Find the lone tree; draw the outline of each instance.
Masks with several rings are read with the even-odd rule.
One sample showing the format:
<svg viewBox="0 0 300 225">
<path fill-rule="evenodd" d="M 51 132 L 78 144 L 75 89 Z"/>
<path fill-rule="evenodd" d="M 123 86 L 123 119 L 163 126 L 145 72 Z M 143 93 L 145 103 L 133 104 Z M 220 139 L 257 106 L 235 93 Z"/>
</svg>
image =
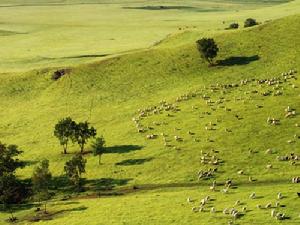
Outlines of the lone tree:
<svg viewBox="0 0 300 225">
<path fill-rule="evenodd" d="M 64 154 L 67 154 L 67 149 L 69 141 L 74 137 L 74 134 L 76 126 L 76 122 L 74 121 L 69 117 L 68 117 L 61 120 L 55 125 L 54 134 L 59 140 L 61 145 L 63 146 L 63 150 Z"/>
<path fill-rule="evenodd" d="M 256 20 L 252 18 L 249 18 L 245 20 L 244 25 L 245 29 L 247 27 L 251 27 L 257 25 L 258 24 Z"/>
<path fill-rule="evenodd" d="M 45 160 L 47 159 L 40 161 L 40 165 L 37 166 L 34 170 L 32 177 L 33 190 L 37 199 L 39 202 L 40 204 L 43 200 L 44 202 L 44 211 L 46 214 L 47 210 L 46 205 L 47 205 L 47 201 L 50 197 L 49 188 L 52 176 L 51 172 L 49 170 L 49 160 Z"/>
<path fill-rule="evenodd" d="M 82 153 L 84 152 L 84 147 L 88 140 L 89 139 L 96 136 L 96 129 L 93 127 L 89 127 L 89 123 L 87 122 L 81 122 L 77 124 L 76 124 L 74 132 L 73 141 L 78 143 L 78 144 L 80 147 L 81 154 Z"/>
<path fill-rule="evenodd" d="M 101 163 L 101 157 L 103 153 L 104 155 L 105 151 L 105 141 L 102 135 L 101 137 L 97 137 L 93 143 L 92 142 L 92 147 L 94 155 L 96 156 L 98 155 L 99 157 L 99 161 L 98 159 L 99 166 Z"/>
<path fill-rule="evenodd" d="M 26 194 L 26 189 L 24 184 L 16 178 L 15 171 L 19 168 L 23 168 L 25 164 L 16 157 L 23 152 L 15 145 L 10 145 L 6 146 L 0 142 L 0 204 L 3 204 L 4 209 L 9 209 L 11 214 L 10 221 L 14 221 L 17 219 L 13 215 L 13 211 L 11 207 L 10 208 L 11 204 L 16 204 L 22 201 Z"/>
<path fill-rule="evenodd" d="M 80 190 L 81 184 L 81 174 L 84 173 L 85 173 L 85 166 L 87 161 L 83 157 L 81 154 L 76 154 L 78 155 L 73 156 L 73 158 L 66 162 L 64 168 L 64 170 L 67 176 L 73 185 L 79 189 L 77 190 Z"/>
<path fill-rule="evenodd" d="M 213 58 L 215 58 L 216 57 L 219 50 L 218 46 L 217 45 L 214 40 L 215 39 L 209 38 L 203 38 L 197 41 L 196 42 L 198 51 L 200 52 L 202 58 L 209 62 L 210 65 L 214 64 L 213 63 Z"/>
</svg>

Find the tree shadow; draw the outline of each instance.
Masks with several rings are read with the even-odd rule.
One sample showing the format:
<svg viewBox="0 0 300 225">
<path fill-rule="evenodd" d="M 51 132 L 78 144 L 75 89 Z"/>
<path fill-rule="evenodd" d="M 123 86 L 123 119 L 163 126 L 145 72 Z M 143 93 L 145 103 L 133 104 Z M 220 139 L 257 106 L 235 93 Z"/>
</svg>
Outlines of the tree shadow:
<svg viewBox="0 0 300 225">
<path fill-rule="evenodd" d="M 83 181 L 83 182 L 87 189 L 94 191 L 98 191 L 111 190 L 118 186 L 122 186 L 127 184 L 128 182 L 132 180 L 131 178 L 123 179 L 104 178 L 100 178 L 102 179 L 86 180 Z"/>
<path fill-rule="evenodd" d="M 124 153 L 128 153 L 132 151 L 140 150 L 144 147 L 143 146 L 135 145 L 115 145 L 117 146 L 106 147 L 105 152 L 108 153 L 116 153 L 120 154 Z"/>
<path fill-rule="evenodd" d="M 217 66 L 227 66 L 242 65 L 246 65 L 254 61 L 256 61 L 260 59 L 261 58 L 257 55 L 252 55 L 254 56 L 234 56 L 227 58 L 223 60 L 219 60 L 216 62 Z"/>
<path fill-rule="evenodd" d="M 148 157 L 150 158 L 136 159 L 132 159 L 124 160 L 115 164 L 116 165 L 126 166 L 135 165 L 140 165 L 146 163 L 144 162 L 148 162 L 154 159 L 152 158 L 154 157 Z"/>
</svg>

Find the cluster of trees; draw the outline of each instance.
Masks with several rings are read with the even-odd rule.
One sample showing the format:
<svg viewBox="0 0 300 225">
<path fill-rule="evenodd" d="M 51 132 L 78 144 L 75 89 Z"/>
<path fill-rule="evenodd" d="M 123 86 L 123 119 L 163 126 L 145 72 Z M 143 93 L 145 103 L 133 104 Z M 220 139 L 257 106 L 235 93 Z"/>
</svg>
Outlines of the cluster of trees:
<svg viewBox="0 0 300 225">
<path fill-rule="evenodd" d="M 34 169 L 31 178 L 31 182 L 25 182 L 17 178 L 16 174 L 16 170 L 24 167 L 25 163 L 17 157 L 23 152 L 15 145 L 5 145 L 0 142 L 0 202 L 3 206 L 3 209 L 8 210 L 11 214 L 9 220 L 12 222 L 18 220 L 13 214 L 13 205 L 18 204 L 22 202 L 30 197 L 35 200 L 44 205 L 44 212 L 47 213 L 47 202 L 53 194 L 49 191 L 51 187 L 52 179 L 52 174 L 49 169 L 49 160 L 45 159 L 39 162 L 39 163 Z M 81 190 L 81 176 L 85 171 L 85 167 L 87 160 L 83 158 L 82 154 L 77 154 L 64 164 L 64 172 L 69 181 L 73 186 L 75 190 Z"/>
<path fill-rule="evenodd" d="M 50 192 L 52 181 L 52 174 L 49 168 L 49 160 L 45 159 L 40 161 L 34 169 L 29 183 L 21 180 L 16 176 L 16 170 L 24 167 L 26 163 L 18 158 L 23 151 L 19 150 L 18 146 L 14 145 L 5 145 L 0 142 L 0 202 L 6 210 L 10 210 L 11 214 L 9 221 L 15 221 L 16 219 L 13 214 L 12 205 L 20 203 L 29 197 L 44 205 L 44 212 L 47 212 L 47 202 L 53 194 Z M 76 154 L 64 164 L 64 171 L 65 175 L 76 191 L 82 190 L 82 184 L 81 179 L 83 172 L 84 174 L 87 161 L 83 156 L 84 148 L 87 142 L 91 138 L 95 138 L 92 144 L 91 145 L 94 155 L 99 157 L 99 165 L 101 162 L 101 157 L 104 152 L 105 154 L 105 141 L 102 135 L 96 138 L 96 129 L 87 122 L 83 122 L 77 123 L 68 117 L 61 120 L 55 125 L 54 134 L 59 140 L 63 148 L 64 152 L 66 155 L 69 142 L 76 142 L 80 148 L 80 152 Z"/>
<path fill-rule="evenodd" d="M 91 126 L 91 128 L 87 121 L 77 123 L 69 117 L 68 117 L 61 120 L 55 125 L 54 132 L 54 136 L 57 137 L 61 145 L 62 145 L 64 154 L 67 154 L 68 145 L 71 141 L 78 144 L 80 148 L 80 152 L 83 153 L 85 145 L 90 138 L 94 138 L 95 137 L 97 133 L 95 128 Z"/>
<path fill-rule="evenodd" d="M 213 60 L 217 55 L 219 51 L 219 50 L 218 46 L 213 38 L 203 38 L 196 41 L 196 45 L 201 57 L 209 63 L 209 65 L 213 65 Z M 258 24 L 256 20 L 252 18 L 247 18 L 244 23 L 244 27 L 249 27 L 254 26 Z M 240 26 L 239 25 L 238 23 L 233 23 L 226 29 L 236 29 Z"/>
<path fill-rule="evenodd" d="M 17 148 L 19 147 L 15 145 L 5 145 L 0 142 L 0 202 L 4 208 L 10 210 L 11 215 L 9 219 L 12 222 L 16 220 L 12 212 L 12 208 L 10 206 L 13 204 L 19 203 L 21 201 L 26 197 L 27 191 L 25 187 L 24 183 L 17 178 L 16 174 L 16 170 L 25 166 L 24 162 L 20 161 L 17 157 L 23 152 Z"/>
</svg>

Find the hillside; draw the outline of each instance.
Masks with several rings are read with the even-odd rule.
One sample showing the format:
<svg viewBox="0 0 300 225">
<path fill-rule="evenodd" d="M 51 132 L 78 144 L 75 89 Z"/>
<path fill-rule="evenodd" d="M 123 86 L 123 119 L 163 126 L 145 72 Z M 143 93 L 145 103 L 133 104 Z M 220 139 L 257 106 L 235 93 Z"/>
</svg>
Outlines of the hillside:
<svg viewBox="0 0 300 225">
<path fill-rule="evenodd" d="M 29 165 L 18 174 L 23 178 L 28 178 L 34 165 L 40 159 L 48 157 L 54 176 L 59 177 L 63 172 L 63 165 L 72 155 L 63 156 L 58 142 L 53 136 L 53 128 L 56 122 L 63 117 L 70 116 L 76 120 L 88 120 L 107 141 L 108 153 L 103 156 L 103 164 L 98 166 L 98 159 L 91 154 L 84 155 L 87 160 L 86 187 L 92 194 L 100 192 L 111 186 L 124 192 L 134 185 L 141 188 L 141 193 L 118 197 L 105 198 L 97 200 L 77 199 L 64 207 L 61 202 L 53 202 L 52 208 L 67 209 L 73 217 L 59 217 L 45 224 L 63 224 L 67 221 L 77 225 L 83 222 L 90 224 L 134 224 L 190 224 L 200 220 L 205 224 L 225 224 L 230 218 L 222 214 L 222 208 L 240 199 L 251 210 L 240 219 L 242 224 L 277 224 L 276 220 L 269 216 L 269 210 L 257 210 L 255 204 L 266 204 L 270 201 L 274 204 L 277 192 L 282 191 L 285 197 L 282 201 L 286 207 L 282 208 L 290 217 L 289 224 L 299 224 L 299 204 L 295 194 L 299 186 L 291 184 L 291 178 L 299 174 L 299 162 L 292 163 L 275 160 L 277 156 L 299 154 L 299 120 L 298 111 L 300 107 L 299 96 L 300 84 L 296 73 L 300 64 L 300 16 L 296 15 L 272 21 L 253 28 L 217 33 L 214 37 L 220 47 L 219 66 L 209 67 L 201 60 L 195 46 L 195 41 L 203 36 L 203 32 L 191 31 L 172 36 L 155 47 L 142 51 L 72 68 L 70 73 L 55 82 L 50 78 L 56 69 L 47 69 L 18 73 L 0 74 L 0 99 L 2 109 L 0 113 L 0 130 L 1 142 L 18 144 L 24 151 L 23 158 Z M 219 211 L 216 216 L 207 214 L 192 214 L 190 205 L 185 202 L 188 195 L 197 200 L 210 193 L 217 202 L 211 202 Z M 221 193 L 222 187 L 218 187 L 218 192 L 208 192 L 213 179 L 222 184 L 229 178 L 233 179 L 238 188 L 230 190 L 228 195 Z M 212 179 L 198 181 L 197 172 L 213 167 L 219 168 Z M 160 106 L 162 100 L 171 104 L 175 111 L 163 111 L 159 114 L 153 114 L 153 108 L 144 110 L 149 107 Z M 138 133 L 133 120 L 142 111 L 147 111 L 145 118 L 139 117 L 141 126 L 147 128 L 145 133 Z M 220 159 L 216 165 L 209 165 L 200 162 L 202 157 L 208 157 L 205 153 Z M 295 116 L 285 117 L 287 106 L 297 111 Z M 268 117 L 280 120 L 280 125 L 270 125 L 267 121 Z M 261 198 L 250 201 L 248 196 L 254 190 Z M 146 135 L 159 135 L 154 140 L 148 140 Z M 27 215 L 30 209 L 18 212 L 22 216 Z M 78 151 L 77 146 L 71 146 L 72 153 Z M 174 140 L 175 136 L 182 138 L 181 142 Z M 75 215 L 81 215 L 83 220 L 77 220 Z M 63 187 L 59 187 L 60 193 L 65 194 Z M 272 149 L 271 154 L 266 154 L 266 149 Z M 161 133 L 165 134 L 167 148 Z M 244 170 L 244 175 L 238 174 L 240 170 Z M 112 212 L 110 208 L 114 206 L 117 210 Z M 257 181 L 250 182 L 249 176 Z M 73 204 L 82 206 L 73 208 Z M 271 163 L 272 168 L 266 168 Z"/>
</svg>

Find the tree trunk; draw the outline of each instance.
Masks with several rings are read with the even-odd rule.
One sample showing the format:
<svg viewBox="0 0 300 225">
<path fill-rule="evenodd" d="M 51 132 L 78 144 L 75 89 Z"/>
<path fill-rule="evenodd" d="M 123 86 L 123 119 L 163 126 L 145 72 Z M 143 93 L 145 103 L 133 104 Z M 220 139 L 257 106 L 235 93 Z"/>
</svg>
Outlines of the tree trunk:
<svg viewBox="0 0 300 225">
<path fill-rule="evenodd" d="M 80 150 L 82 154 L 84 151 L 84 144 L 82 144 L 84 143 L 80 144 Z"/>
<path fill-rule="evenodd" d="M 44 206 L 44 213 L 47 213 L 47 211 L 46 204 L 47 206 L 47 201 L 45 201 Z"/>
<path fill-rule="evenodd" d="M 64 154 L 67 154 L 67 151 L 68 143 L 67 143 L 63 146 L 64 150 L 63 148 Z"/>
<path fill-rule="evenodd" d="M 101 154 L 99 154 L 99 161 L 98 162 L 100 166 L 101 164 Z"/>
</svg>

